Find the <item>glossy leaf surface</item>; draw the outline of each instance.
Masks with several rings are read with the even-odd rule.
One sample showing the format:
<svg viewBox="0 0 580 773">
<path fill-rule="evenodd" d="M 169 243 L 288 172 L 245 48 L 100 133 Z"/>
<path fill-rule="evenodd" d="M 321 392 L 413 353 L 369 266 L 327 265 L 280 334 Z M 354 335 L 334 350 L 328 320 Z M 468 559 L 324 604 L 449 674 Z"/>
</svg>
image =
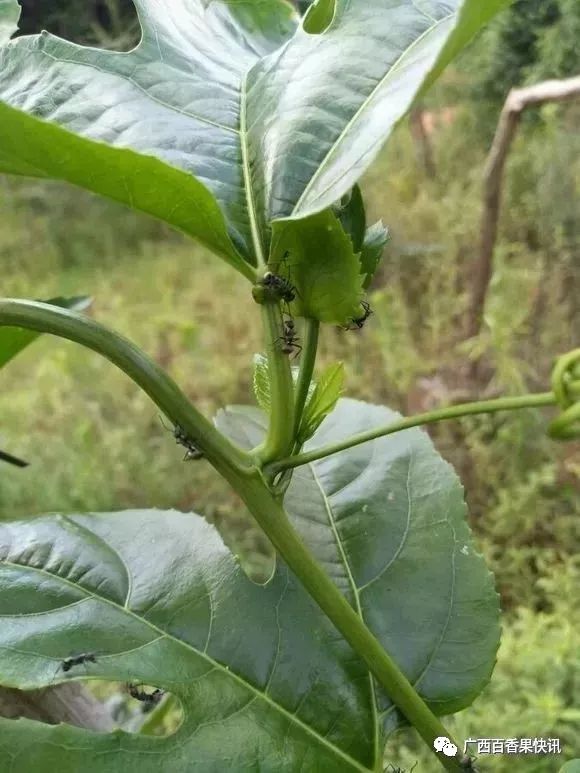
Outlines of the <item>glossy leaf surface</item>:
<svg viewBox="0 0 580 773">
<path fill-rule="evenodd" d="M 45 34 L 17 39 L 0 47 L 0 171 L 67 180 L 157 216 L 204 242 L 250 278 L 258 256 L 268 259 L 271 221 L 313 215 L 330 207 L 354 186 L 426 81 L 433 79 L 467 42 L 508 0 L 380 0 L 339 0 L 319 3 L 311 10 L 305 30 L 286 0 L 135 0 L 144 35 L 138 47 L 127 54 L 82 47 Z M 16 0 L 0 0 L 0 33 L 5 41 L 18 9 Z"/>
</svg>

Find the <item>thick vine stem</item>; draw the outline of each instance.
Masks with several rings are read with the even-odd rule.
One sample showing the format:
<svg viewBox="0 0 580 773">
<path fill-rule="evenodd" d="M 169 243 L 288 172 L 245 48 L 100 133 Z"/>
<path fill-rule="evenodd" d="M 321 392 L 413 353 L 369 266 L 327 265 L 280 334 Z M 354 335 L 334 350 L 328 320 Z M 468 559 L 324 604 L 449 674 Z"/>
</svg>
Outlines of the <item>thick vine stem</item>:
<svg viewBox="0 0 580 773">
<path fill-rule="evenodd" d="M 156 404 L 173 423 L 180 426 L 213 466 L 224 474 L 230 467 L 241 473 L 251 468 L 250 456 L 234 445 L 224 436 L 200 413 L 192 405 L 172 379 L 142 351 L 129 340 L 89 318 L 81 314 L 43 303 L 3 298 L 0 302 L 0 326 L 12 326 L 50 334 L 76 342 L 100 354 L 126 373 Z"/>
<path fill-rule="evenodd" d="M 448 407 L 411 417 L 362 433 L 353 436 L 343 441 L 318 448 L 312 451 L 281 459 L 269 465 L 265 470 L 269 473 L 277 473 L 304 465 L 321 459 L 367 442 L 414 427 L 467 416 L 528 408 L 551 406 L 556 404 L 556 398 L 552 392 L 515 397 L 509 397 L 486 401 L 481 401 Z"/>
</svg>

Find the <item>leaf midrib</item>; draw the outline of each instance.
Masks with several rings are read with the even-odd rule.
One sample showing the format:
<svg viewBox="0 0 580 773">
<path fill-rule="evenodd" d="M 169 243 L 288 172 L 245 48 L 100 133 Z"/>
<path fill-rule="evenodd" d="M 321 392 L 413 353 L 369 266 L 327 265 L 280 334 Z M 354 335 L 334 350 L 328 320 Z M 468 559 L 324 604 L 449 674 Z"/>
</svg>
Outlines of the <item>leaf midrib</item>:
<svg viewBox="0 0 580 773">
<path fill-rule="evenodd" d="M 110 600 L 73 583 L 59 575 L 40 568 L 1 559 L 0 563 L 21 570 L 26 570 L 43 575 L 52 579 L 57 579 L 64 584 L 81 591 L 86 594 L 87 599 L 94 599 L 108 605 L 116 610 L 128 615 L 143 624 L 162 637 L 169 640 L 191 652 L 196 656 L 205 660 L 224 675 L 229 677 L 253 694 L 255 698 L 259 698 L 286 718 L 286 720 L 298 726 L 303 732 L 312 737 L 320 744 L 349 764 L 360 773 L 369 773 L 369 769 L 363 766 L 339 748 L 330 743 L 313 729 L 242 677 L 220 663 L 204 652 L 200 651 L 190 644 L 165 631 L 146 619 L 142 618 L 133 611 Z M 28 614 L 21 617 L 29 617 Z M 58 610 L 50 610 L 54 612 Z"/>
<path fill-rule="evenodd" d="M 252 238 L 258 264 L 261 267 L 265 267 L 266 263 L 263 252 L 253 190 L 249 154 L 247 124 L 247 111 L 248 81 L 249 72 L 247 72 L 242 81 L 240 95 L 240 131 L 239 131 L 243 170 L 244 186 L 246 202 L 248 209 Z"/>
<path fill-rule="evenodd" d="M 323 499 L 324 505 L 335 541 L 342 559 L 346 572 L 348 581 L 353 593 L 355 600 L 357 614 L 364 623 L 364 618 L 358 589 L 352 573 L 351 568 L 336 526 L 329 500 L 324 490 L 316 473 L 315 465 L 311 463 L 310 467 L 313 477 Z M 376 766 L 378 760 L 379 746 L 378 707 L 377 705 L 376 690 L 372 674 L 368 671 L 368 675 L 370 688 L 372 707 L 373 731 L 374 765 Z"/>
<path fill-rule="evenodd" d="M 301 205 L 332 156 L 336 153 L 340 145 L 355 123 L 379 90 L 397 70 L 408 54 L 440 25 L 446 22 L 457 13 L 453 13 L 444 17 L 427 29 L 403 52 L 378 82 L 345 126 L 335 141 L 329 149 L 300 196 L 293 208 L 291 216 L 295 216 Z M 318 194 L 317 199 L 328 191 L 336 181 L 334 181 Z"/>
</svg>

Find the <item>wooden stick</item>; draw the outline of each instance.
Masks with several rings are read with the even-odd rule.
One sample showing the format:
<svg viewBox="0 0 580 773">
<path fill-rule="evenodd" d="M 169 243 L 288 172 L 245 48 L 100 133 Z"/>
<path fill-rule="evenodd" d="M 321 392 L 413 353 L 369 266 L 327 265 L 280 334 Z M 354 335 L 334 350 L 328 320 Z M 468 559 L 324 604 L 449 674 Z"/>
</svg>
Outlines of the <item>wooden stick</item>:
<svg viewBox="0 0 580 773">
<path fill-rule="evenodd" d="M 493 256 L 497 239 L 505 165 L 520 123 L 521 117 L 525 109 L 551 102 L 569 101 L 580 97 L 580 76 L 568 79 L 546 81 L 527 88 L 513 89 L 509 94 L 503 108 L 494 139 L 486 164 L 484 174 L 483 211 L 481 220 L 479 253 L 474 269 L 470 308 L 467 321 L 466 338 L 476 337 L 481 331 L 487 294 L 493 271 Z"/>
</svg>

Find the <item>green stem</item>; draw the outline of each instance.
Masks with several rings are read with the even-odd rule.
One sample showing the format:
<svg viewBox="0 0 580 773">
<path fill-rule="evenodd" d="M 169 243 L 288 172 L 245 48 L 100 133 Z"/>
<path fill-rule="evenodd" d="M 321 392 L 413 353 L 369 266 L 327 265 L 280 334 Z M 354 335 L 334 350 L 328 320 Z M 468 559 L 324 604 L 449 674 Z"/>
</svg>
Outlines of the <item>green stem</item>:
<svg viewBox="0 0 580 773">
<path fill-rule="evenodd" d="M 414 427 L 467 416 L 528 408 L 549 406 L 557 404 L 553 392 L 513 397 L 509 397 L 452 406 L 407 418 L 382 427 L 352 436 L 344 441 L 324 446 L 309 452 L 279 460 L 268 466 L 267 473 L 278 473 L 284 470 L 292 469 L 318 460 L 367 442 Z"/>
<path fill-rule="evenodd" d="M 262 478 L 257 474 L 255 479 L 247 478 L 233 484 L 260 526 L 284 561 L 337 629 L 363 660 L 393 702 L 415 728 L 434 754 L 433 741 L 437 736 L 451 737 L 447 730 L 424 702 L 399 668 L 361 619 L 347 600 L 311 554 L 290 522 L 282 506 L 265 487 Z M 438 755 L 437 759 L 449 771 L 462 771 L 459 754 L 456 758 L 443 758 Z"/>
<path fill-rule="evenodd" d="M 270 386 L 270 419 L 267 438 L 264 446 L 258 453 L 263 464 L 291 452 L 293 447 L 294 411 L 294 389 L 289 358 L 282 350 L 280 341 L 283 331 L 283 323 L 282 314 L 278 303 L 265 303 L 261 306 L 265 339 L 265 343 L 268 359 Z"/>
<path fill-rule="evenodd" d="M 296 389 L 294 434 L 295 439 L 298 435 L 304 411 L 313 374 L 316 359 L 318 344 L 320 324 L 318 320 L 310 319 L 305 320 L 303 339 L 303 347 L 301 355 L 300 368 Z"/>
<path fill-rule="evenodd" d="M 126 373 L 141 389 L 146 392 L 161 410 L 174 424 L 182 427 L 188 436 L 213 466 L 225 475 L 231 467 L 239 473 L 247 472 L 251 464 L 250 456 L 234 445 L 224 436 L 200 413 L 192 405 L 172 379 L 155 363 L 130 341 L 83 315 L 43 303 L 9 299 L 1 299 L 0 304 L 0 326 L 11 326 L 54 335 L 76 342 L 100 354 Z"/>
</svg>

